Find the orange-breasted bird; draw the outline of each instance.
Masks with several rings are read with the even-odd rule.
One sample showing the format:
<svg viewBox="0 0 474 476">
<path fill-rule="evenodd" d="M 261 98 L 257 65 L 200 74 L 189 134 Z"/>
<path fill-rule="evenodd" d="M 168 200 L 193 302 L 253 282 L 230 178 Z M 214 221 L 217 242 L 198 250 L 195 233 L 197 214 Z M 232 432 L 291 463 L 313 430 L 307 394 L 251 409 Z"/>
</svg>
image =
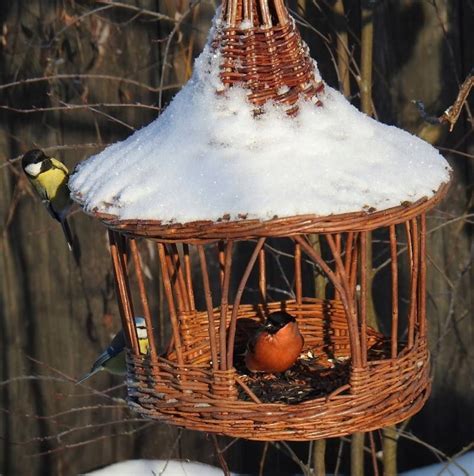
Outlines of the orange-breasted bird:
<svg viewBox="0 0 474 476">
<path fill-rule="evenodd" d="M 301 352 L 303 347 L 304 339 L 300 332 L 295 318 L 286 312 L 279 311 L 269 314 L 265 323 L 255 334 L 249 341 L 245 358 L 246 365 L 249 370 L 255 372 L 283 372 L 287 370 L 295 363 Z"/>
</svg>

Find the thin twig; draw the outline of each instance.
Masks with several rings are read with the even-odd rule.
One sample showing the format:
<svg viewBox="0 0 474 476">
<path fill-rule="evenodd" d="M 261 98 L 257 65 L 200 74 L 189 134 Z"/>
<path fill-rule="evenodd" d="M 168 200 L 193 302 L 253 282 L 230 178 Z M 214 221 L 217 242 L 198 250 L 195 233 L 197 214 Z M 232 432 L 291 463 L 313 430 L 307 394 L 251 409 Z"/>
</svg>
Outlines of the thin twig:
<svg viewBox="0 0 474 476">
<path fill-rule="evenodd" d="M 300 459 L 289 445 L 289 444 L 284 441 L 279 441 L 281 442 L 270 443 L 278 449 L 281 449 L 280 446 L 284 448 L 289 457 L 299 466 L 305 476 L 311 476 L 311 472 L 309 467 L 303 463 L 304 462 Z"/>
<path fill-rule="evenodd" d="M 211 439 L 213 443 L 215 450 L 216 455 L 220 465 L 223 471 L 225 476 L 230 476 L 230 471 L 226 461 L 222 454 L 221 450 L 218 444 L 217 436 L 213 434 L 211 434 Z"/>
<path fill-rule="evenodd" d="M 74 104 L 64 103 L 64 106 L 39 107 L 37 108 L 26 108 L 22 109 L 6 105 L 0 105 L 0 109 L 23 114 L 27 114 L 43 112 L 62 111 L 72 111 L 102 107 L 113 108 L 131 108 L 150 109 L 156 111 L 160 111 L 160 109 L 156 106 L 137 103 L 105 103 L 83 104 Z"/>
<path fill-rule="evenodd" d="M 139 81 L 119 76 L 100 74 L 58 74 L 24 79 L 11 82 L 10 83 L 0 84 L 0 90 L 6 89 L 14 87 L 28 85 L 40 82 L 59 80 L 72 80 L 76 81 L 81 79 L 102 80 L 114 81 L 142 88 L 154 93 L 159 93 L 162 87 L 166 90 L 178 89 L 182 87 L 182 84 L 171 84 L 166 86 L 154 87 Z"/>
<path fill-rule="evenodd" d="M 179 19 L 171 17 L 167 15 L 157 12 L 121 2 L 117 2 L 109 0 L 95 0 L 97 3 L 107 5 L 114 7 L 125 9 L 137 12 L 138 15 L 142 15 L 151 17 L 157 20 L 164 20 L 173 23 L 179 22 Z"/>
</svg>

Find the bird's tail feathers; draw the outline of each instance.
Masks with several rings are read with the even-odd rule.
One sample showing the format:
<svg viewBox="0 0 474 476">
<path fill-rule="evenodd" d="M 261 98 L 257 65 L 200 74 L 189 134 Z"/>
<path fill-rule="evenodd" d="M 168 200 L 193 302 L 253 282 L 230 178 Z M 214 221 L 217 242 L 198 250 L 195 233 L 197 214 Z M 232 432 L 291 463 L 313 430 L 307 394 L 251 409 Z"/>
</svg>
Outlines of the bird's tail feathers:
<svg viewBox="0 0 474 476">
<path fill-rule="evenodd" d="M 94 363 L 90 371 L 76 382 L 76 384 L 79 384 L 86 380 L 104 368 L 105 363 L 109 360 L 114 357 L 119 353 L 113 348 L 110 345 L 97 359 Z"/>
<path fill-rule="evenodd" d="M 72 233 L 67 220 L 66 218 L 62 218 L 64 219 L 60 220 L 63 231 L 69 248 L 71 252 L 73 251 L 74 247 L 74 242 Z"/>
<path fill-rule="evenodd" d="M 77 243 L 76 243 L 68 222 L 66 217 L 60 220 L 60 221 L 66 240 L 69 249 L 72 253 L 75 261 L 79 267 L 80 261 L 80 251 Z"/>
<path fill-rule="evenodd" d="M 97 359 L 94 363 L 90 371 L 76 382 L 76 384 L 79 384 L 86 380 L 104 368 L 107 362 L 115 357 L 123 351 L 123 347 L 119 348 L 110 345 Z"/>
<path fill-rule="evenodd" d="M 102 369 L 102 366 L 95 367 L 95 364 L 93 368 L 93 369 L 76 381 L 76 385 L 78 385 L 82 383 L 87 380 L 98 372 Z"/>
</svg>

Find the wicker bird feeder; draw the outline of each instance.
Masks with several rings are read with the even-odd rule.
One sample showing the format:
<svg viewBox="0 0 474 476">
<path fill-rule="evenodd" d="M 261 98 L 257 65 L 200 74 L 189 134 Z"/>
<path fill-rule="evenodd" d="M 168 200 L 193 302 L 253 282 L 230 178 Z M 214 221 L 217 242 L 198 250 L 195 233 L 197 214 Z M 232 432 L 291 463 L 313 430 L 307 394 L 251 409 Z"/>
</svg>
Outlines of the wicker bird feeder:
<svg viewBox="0 0 474 476">
<path fill-rule="evenodd" d="M 112 259 L 123 326 L 128 344 L 128 389 L 130 406 L 145 417 L 192 429 L 257 440 L 310 440 L 372 430 L 399 422 L 421 410 L 430 392 L 430 369 L 427 345 L 426 288 L 426 215 L 445 195 L 447 185 L 443 184 L 433 196 L 380 211 L 364 211 L 326 216 L 302 215 L 264 220 L 251 219 L 208 221 L 172 224 L 154 220 L 125 220 L 96 211 L 92 213 L 109 228 Z M 303 97 L 322 107 L 323 83 L 315 77 L 311 58 L 282 0 L 224 0 L 220 20 L 211 45 L 222 56 L 220 77 L 225 87 L 244 86 L 258 116 L 267 100 L 283 104 L 289 115 L 298 115 L 298 101 Z M 288 388 L 270 401 L 260 394 L 254 379 L 269 380 L 271 376 L 254 377 L 242 370 L 240 350 L 247 336 L 246 329 L 254 327 L 273 310 L 283 310 L 295 316 L 305 340 L 300 366 L 306 368 L 303 397 L 290 400 Z M 391 259 L 390 275 L 391 330 L 386 337 L 368 325 L 368 243 L 374 230 L 383 230 L 388 238 L 386 246 Z M 165 354 L 158 346 L 158 317 L 150 304 L 150 291 L 145 282 L 143 265 L 137 243 L 148 239 L 156 250 L 172 332 L 172 336 Z M 267 297 L 268 239 L 286 239 L 293 245 L 294 299 L 272 302 Z M 309 261 L 326 276 L 332 287 L 332 300 L 305 295 L 303 266 Z M 408 306 L 399 309 L 400 276 L 399 241 L 406 242 L 408 266 Z M 132 317 L 145 315 L 151 345 L 149 355 L 141 355 Z M 243 304 L 244 290 L 252 273 L 258 277 L 261 300 L 256 304 Z M 237 265 L 231 260 L 237 243 L 246 240 L 254 248 L 247 263 Z M 197 289 L 203 289 L 205 306 L 198 310 L 196 295 Z M 308 237 L 312 234 L 319 235 L 320 248 L 315 248 Z M 219 264 L 218 268 L 208 265 L 212 252 Z M 214 279 L 221 283 L 218 291 L 211 292 Z M 231 274 L 238 284 L 231 288 Z M 279 388 L 275 379 L 274 395 Z"/>
</svg>

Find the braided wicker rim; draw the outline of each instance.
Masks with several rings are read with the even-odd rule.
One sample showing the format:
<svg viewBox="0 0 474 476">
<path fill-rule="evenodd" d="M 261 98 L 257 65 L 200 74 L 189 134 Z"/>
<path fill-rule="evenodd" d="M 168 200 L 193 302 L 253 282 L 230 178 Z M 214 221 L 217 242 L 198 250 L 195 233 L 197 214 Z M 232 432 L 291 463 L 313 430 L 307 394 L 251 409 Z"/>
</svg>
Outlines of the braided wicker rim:
<svg viewBox="0 0 474 476">
<path fill-rule="evenodd" d="M 413 203 L 409 203 L 384 210 L 371 212 L 357 212 L 325 216 L 309 215 L 303 215 L 265 220 L 247 219 L 243 218 L 237 222 L 224 219 L 216 222 L 210 221 L 199 221 L 182 224 L 164 224 L 158 220 L 121 220 L 115 216 L 95 211 L 85 212 L 102 221 L 109 229 L 137 237 L 145 237 L 167 242 L 177 242 L 198 243 L 230 239 L 244 240 L 263 237 L 289 237 L 304 233 L 328 233 L 370 231 L 380 227 L 399 224 L 415 217 L 433 208 L 444 198 L 449 188 L 449 183 L 443 183 L 433 197 L 429 199 L 425 197 Z"/>
</svg>

